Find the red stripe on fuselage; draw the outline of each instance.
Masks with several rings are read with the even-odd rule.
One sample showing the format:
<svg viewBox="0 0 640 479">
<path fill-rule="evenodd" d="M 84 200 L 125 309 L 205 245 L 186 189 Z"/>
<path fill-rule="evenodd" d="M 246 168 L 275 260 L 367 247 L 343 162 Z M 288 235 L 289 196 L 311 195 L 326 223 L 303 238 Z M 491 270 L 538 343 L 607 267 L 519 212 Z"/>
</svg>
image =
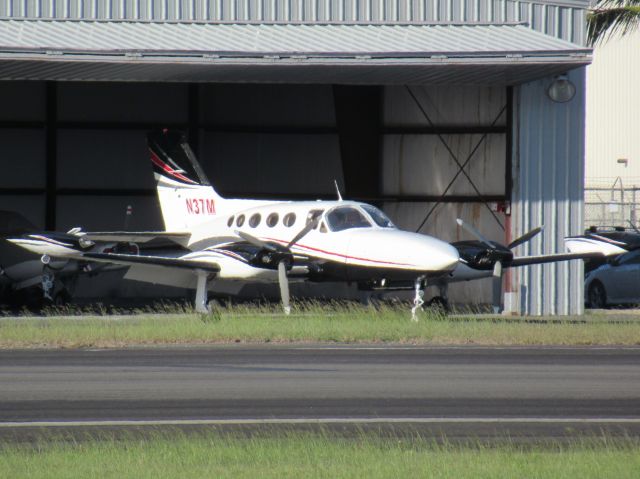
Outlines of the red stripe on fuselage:
<svg viewBox="0 0 640 479">
<path fill-rule="evenodd" d="M 362 261 L 366 261 L 375 263 L 391 265 L 397 266 L 401 266 L 414 267 L 415 265 L 406 264 L 402 263 L 398 263 L 372 259 L 350 256 L 332 252 L 299 244 L 296 244 L 295 246 L 326 254 L 330 255 L 337 256 L 347 259 Z M 269 241 L 273 241 L 287 245 L 289 242 L 281 240 L 272 238 L 265 238 Z"/>
</svg>

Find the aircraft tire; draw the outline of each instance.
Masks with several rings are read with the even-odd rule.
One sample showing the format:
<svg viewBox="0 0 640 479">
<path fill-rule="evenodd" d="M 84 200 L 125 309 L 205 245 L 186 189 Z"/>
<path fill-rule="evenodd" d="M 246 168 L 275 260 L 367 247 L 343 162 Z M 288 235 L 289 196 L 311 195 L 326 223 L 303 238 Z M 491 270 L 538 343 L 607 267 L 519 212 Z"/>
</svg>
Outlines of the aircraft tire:
<svg viewBox="0 0 640 479">
<path fill-rule="evenodd" d="M 427 302 L 424 307 L 427 310 L 437 314 L 446 315 L 450 314 L 450 308 L 449 304 L 447 300 L 441 296 L 435 296 Z"/>
</svg>

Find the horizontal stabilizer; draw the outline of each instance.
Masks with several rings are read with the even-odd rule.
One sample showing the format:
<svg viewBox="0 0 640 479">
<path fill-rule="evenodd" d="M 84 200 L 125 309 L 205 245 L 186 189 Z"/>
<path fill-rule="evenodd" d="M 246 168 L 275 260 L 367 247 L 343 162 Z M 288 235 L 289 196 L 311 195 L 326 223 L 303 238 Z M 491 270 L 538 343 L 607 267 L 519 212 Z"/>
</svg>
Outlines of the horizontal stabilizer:
<svg viewBox="0 0 640 479">
<path fill-rule="evenodd" d="M 86 253 L 82 256 L 88 260 L 125 265 L 145 265 L 186 269 L 195 270 L 201 270 L 213 273 L 220 272 L 220 266 L 214 263 L 188 259 L 168 257 L 123 254 L 99 253 Z"/>
<path fill-rule="evenodd" d="M 155 239 L 167 240 L 182 246 L 186 246 L 191 236 L 191 233 L 185 232 L 127 232 L 125 231 L 121 232 L 115 231 L 113 232 L 87 232 L 82 237 L 88 240 L 106 242 L 120 242 L 145 243 Z"/>
<path fill-rule="evenodd" d="M 564 261 L 579 259 L 600 258 L 605 256 L 600 252 L 586 252 L 584 253 L 565 253 L 544 255 L 534 256 L 516 257 L 510 262 L 509 266 L 512 267 L 522 266 L 538 264 L 549 263 Z"/>
</svg>

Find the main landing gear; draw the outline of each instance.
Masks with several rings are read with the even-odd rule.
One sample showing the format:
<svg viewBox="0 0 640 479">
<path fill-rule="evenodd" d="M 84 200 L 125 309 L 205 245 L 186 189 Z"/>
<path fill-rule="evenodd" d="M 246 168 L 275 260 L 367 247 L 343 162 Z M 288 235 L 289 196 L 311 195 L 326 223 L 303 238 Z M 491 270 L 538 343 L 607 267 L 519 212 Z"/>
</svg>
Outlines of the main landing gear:
<svg viewBox="0 0 640 479">
<path fill-rule="evenodd" d="M 50 265 L 51 259 L 48 255 L 44 255 L 40 258 L 43 265 L 41 280 L 42 298 L 45 304 L 57 306 L 61 306 L 69 302 L 71 298 L 71 292 L 75 287 L 77 279 L 77 275 L 73 275 L 67 278 L 64 284 L 60 279 L 56 277 L 56 273 L 60 271 Z"/>
<path fill-rule="evenodd" d="M 195 303 L 195 312 L 207 314 L 211 311 L 210 306 L 208 302 L 208 284 L 210 277 L 210 273 L 203 271 L 197 271 L 197 281 Z"/>
</svg>

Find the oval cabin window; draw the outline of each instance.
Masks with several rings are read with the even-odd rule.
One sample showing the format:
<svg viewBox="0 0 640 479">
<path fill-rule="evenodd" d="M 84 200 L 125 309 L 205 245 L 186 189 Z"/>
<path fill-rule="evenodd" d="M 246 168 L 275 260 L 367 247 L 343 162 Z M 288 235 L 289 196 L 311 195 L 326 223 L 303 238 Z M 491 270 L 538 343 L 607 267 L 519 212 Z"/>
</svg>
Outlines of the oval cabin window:
<svg viewBox="0 0 640 479">
<path fill-rule="evenodd" d="M 274 227 L 276 226 L 278 222 L 279 216 L 277 213 L 271 213 L 267 218 L 266 222 L 269 227 Z"/>
<path fill-rule="evenodd" d="M 233 225 L 234 220 L 234 216 L 231 216 L 228 221 L 227 223 L 229 228 L 230 227 Z"/>
<path fill-rule="evenodd" d="M 241 214 L 241 215 L 238 216 L 236 220 L 236 226 L 239 227 L 243 226 L 245 220 L 245 216 Z"/>
<path fill-rule="evenodd" d="M 296 220 L 296 216 L 295 213 L 289 213 L 283 217 L 283 223 L 286 227 L 290 227 L 294 225 Z"/>
<path fill-rule="evenodd" d="M 257 227 L 260 223 L 261 219 L 261 215 L 258 213 L 254 213 L 249 220 L 249 225 L 253 228 Z"/>
</svg>

